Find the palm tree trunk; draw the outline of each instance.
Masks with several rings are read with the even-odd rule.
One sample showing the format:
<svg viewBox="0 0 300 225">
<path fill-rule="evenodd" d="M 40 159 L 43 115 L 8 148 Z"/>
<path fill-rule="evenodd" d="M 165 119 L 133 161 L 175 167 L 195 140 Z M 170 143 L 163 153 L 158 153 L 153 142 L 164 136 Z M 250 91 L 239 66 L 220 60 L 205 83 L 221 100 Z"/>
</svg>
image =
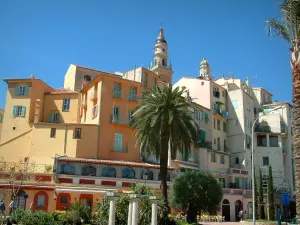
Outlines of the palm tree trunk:
<svg viewBox="0 0 300 225">
<path fill-rule="evenodd" d="M 293 72 L 292 70 L 293 80 L 293 114 L 294 118 L 293 122 L 294 144 L 294 159 L 295 177 L 296 201 L 296 210 L 299 216 L 300 210 L 300 62 L 296 62 L 293 66 Z"/>
<path fill-rule="evenodd" d="M 170 136 L 169 132 L 164 132 L 166 133 L 162 134 L 162 139 L 160 155 L 160 177 L 161 181 L 162 193 L 164 200 L 164 204 L 163 217 L 168 217 L 168 195 L 167 190 L 168 192 L 167 179 L 167 173 L 168 159 L 168 155 L 169 137 Z"/>
</svg>

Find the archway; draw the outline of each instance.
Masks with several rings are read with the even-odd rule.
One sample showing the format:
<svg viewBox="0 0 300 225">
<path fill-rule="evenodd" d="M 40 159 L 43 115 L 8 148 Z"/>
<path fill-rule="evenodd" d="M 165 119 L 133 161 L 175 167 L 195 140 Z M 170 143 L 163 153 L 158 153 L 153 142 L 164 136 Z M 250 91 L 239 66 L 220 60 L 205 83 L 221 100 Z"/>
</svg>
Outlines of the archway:
<svg viewBox="0 0 300 225">
<path fill-rule="evenodd" d="M 243 203 L 239 200 L 238 199 L 235 203 L 235 213 L 236 221 L 240 221 L 239 212 L 243 210 Z"/>
<path fill-rule="evenodd" d="M 41 210 L 47 212 L 48 210 L 48 200 L 49 202 L 48 194 L 44 191 L 40 191 L 35 194 L 34 199 L 33 210 Z"/>
<path fill-rule="evenodd" d="M 26 193 L 22 190 L 19 190 L 17 194 L 15 194 L 17 195 L 13 197 L 13 209 L 25 209 L 26 205 L 26 201 L 25 196 Z"/>
<path fill-rule="evenodd" d="M 230 202 L 226 199 L 224 199 L 222 203 L 222 217 L 225 217 L 225 221 L 230 221 Z"/>
</svg>

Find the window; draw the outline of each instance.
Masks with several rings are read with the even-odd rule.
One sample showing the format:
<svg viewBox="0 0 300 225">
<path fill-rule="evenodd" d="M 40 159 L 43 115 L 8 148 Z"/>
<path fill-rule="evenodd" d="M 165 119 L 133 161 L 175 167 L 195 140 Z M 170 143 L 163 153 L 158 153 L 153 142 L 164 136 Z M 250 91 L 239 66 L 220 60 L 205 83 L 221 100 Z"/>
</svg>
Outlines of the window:
<svg viewBox="0 0 300 225">
<path fill-rule="evenodd" d="M 209 116 L 206 112 L 204 116 L 205 118 L 205 124 L 208 124 L 209 118 Z"/>
<path fill-rule="evenodd" d="M 233 108 L 236 109 L 238 108 L 237 100 L 233 100 L 232 103 Z"/>
<path fill-rule="evenodd" d="M 220 137 L 218 137 L 217 140 L 217 150 L 220 150 Z"/>
<path fill-rule="evenodd" d="M 225 164 L 225 159 L 224 155 L 221 155 L 220 158 L 220 164 Z"/>
<path fill-rule="evenodd" d="M 60 173 L 62 174 L 66 174 L 75 175 L 75 166 L 71 164 L 62 164 L 60 167 Z"/>
<path fill-rule="evenodd" d="M 91 81 L 91 76 L 89 75 L 84 75 L 84 81 L 87 83 Z"/>
<path fill-rule="evenodd" d="M 237 156 L 235 159 L 235 164 L 238 165 L 239 163 L 239 158 Z"/>
<path fill-rule="evenodd" d="M 121 98 L 121 85 L 118 83 L 114 83 L 114 88 L 113 97 L 116 98 Z"/>
<path fill-rule="evenodd" d="M 162 59 L 162 65 L 165 66 L 165 61 L 166 60 Z M 163 50 L 164 50 L 164 49 L 163 48 Z"/>
<path fill-rule="evenodd" d="M 74 139 L 81 139 L 81 128 L 75 128 L 74 131 Z"/>
<path fill-rule="evenodd" d="M 251 149 L 252 145 L 252 140 L 251 136 L 250 136 L 246 134 L 246 148 Z"/>
<path fill-rule="evenodd" d="M 152 88 L 155 88 L 157 83 L 157 79 L 155 78 L 153 78 L 152 83 Z"/>
<path fill-rule="evenodd" d="M 96 168 L 92 166 L 85 166 L 82 168 L 81 175 L 86 176 L 96 176 Z"/>
<path fill-rule="evenodd" d="M 36 206 L 38 209 L 43 208 L 45 208 L 45 195 L 38 195 L 37 200 L 37 206 Z"/>
<path fill-rule="evenodd" d="M 279 147 L 278 140 L 278 136 L 271 136 L 270 134 L 269 139 L 269 146 L 272 147 Z"/>
<path fill-rule="evenodd" d="M 55 138 L 56 136 L 56 128 L 51 128 L 50 134 L 50 138 Z"/>
<path fill-rule="evenodd" d="M 224 140 L 224 151 L 226 152 L 228 150 L 227 147 L 227 140 Z"/>
<path fill-rule="evenodd" d="M 122 178 L 134 179 L 135 177 L 135 171 L 131 168 L 124 168 L 122 171 Z"/>
<path fill-rule="evenodd" d="M 129 110 L 128 113 L 128 118 L 130 123 L 133 117 L 133 113 L 134 111 L 133 110 Z"/>
<path fill-rule="evenodd" d="M 122 152 L 122 134 L 118 133 L 115 133 L 114 147 L 114 151 L 117 152 Z"/>
<path fill-rule="evenodd" d="M 96 118 L 98 113 L 98 107 L 96 104 L 94 107 L 93 105 L 92 112 L 92 119 Z"/>
<path fill-rule="evenodd" d="M 220 96 L 219 88 L 213 87 L 213 96 L 217 98 L 221 97 Z"/>
<path fill-rule="evenodd" d="M 59 123 L 60 121 L 60 116 L 59 112 L 51 112 L 49 116 L 49 122 Z"/>
<path fill-rule="evenodd" d="M 267 145 L 267 139 L 266 135 L 257 135 L 257 146 L 266 147 Z"/>
<path fill-rule="evenodd" d="M 130 87 L 130 93 L 129 100 L 132 101 L 136 101 L 136 88 L 134 87 Z"/>
<path fill-rule="evenodd" d="M 203 80 L 201 83 L 202 87 L 204 84 Z"/>
<path fill-rule="evenodd" d="M 68 197 L 65 195 L 61 195 L 60 199 L 60 203 L 64 203 L 64 204 L 68 203 Z"/>
<path fill-rule="evenodd" d="M 216 119 L 214 117 L 214 121 L 213 126 L 215 130 L 216 128 Z"/>
<path fill-rule="evenodd" d="M 220 121 L 221 120 L 217 119 L 217 130 L 220 130 Z"/>
<path fill-rule="evenodd" d="M 3 114 L 0 114 L 0 123 L 4 122 L 3 121 Z"/>
<path fill-rule="evenodd" d="M 195 110 L 195 115 L 197 120 L 200 120 L 201 118 L 201 112 L 199 110 Z"/>
<path fill-rule="evenodd" d="M 263 157 L 263 164 L 264 166 L 268 166 L 269 164 L 269 157 Z"/>
<path fill-rule="evenodd" d="M 227 132 L 227 129 L 226 124 L 227 126 L 226 122 L 223 122 L 223 132 Z"/>
<path fill-rule="evenodd" d="M 15 89 L 15 96 L 28 96 L 28 93 L 29 87 L 25 85 L 21 86 L 16 86 Z"/>
<path fill-rule="evenodd" d="M 70 105 L 70 99 L 64 99 L 63 102 L 63 107 L 62 111 L 66 112 L 69 111 Z"/>
<path fill-rule="evenodd" d="M 25 116 L 25 112 L 26 108 L 25 106 L 13 106 L 13 117 L 23 117 Z"/>
<path fill-rule="evenodd" d="M 143 72 L 142 75 L 142 86 L 143 88 L 147 88 L 147 73 Z"/>
<path fill-rule="evenodd" d="M 120 108 L 118 107 L 114 107 L 113 114 L 113 121 L 116 122 L 120 120 Z"/>
<path fill-rule="evenodd" d="M 257 108 L 254 108 L 254 115 L 257 114 Z"/>
<path fill-rule="evenodd" d="M 116 177 L 116 169 L 112 167 L 104 167 L 102 170 L 102 176 L 105 177 Z"/>
<path fill-rule="evenodd" d="M 216 163 L 216 154 L 215 153 L 211 153 L 211 162 Z"/>
</svg>

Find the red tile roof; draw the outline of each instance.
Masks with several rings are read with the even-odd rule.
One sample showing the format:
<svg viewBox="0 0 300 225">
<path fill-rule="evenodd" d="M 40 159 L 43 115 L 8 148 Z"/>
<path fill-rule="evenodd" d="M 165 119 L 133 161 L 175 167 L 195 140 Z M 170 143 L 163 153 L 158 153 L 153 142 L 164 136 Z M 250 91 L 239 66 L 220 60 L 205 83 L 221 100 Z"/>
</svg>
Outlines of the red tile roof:
<svg viewBox="0 0 300 225">
<path fill-rule="evenodd" d="M 88 163 L 99 164 L 111 165 L 122 166 L 140 167 L 145 168 L 153 168 L 158 169 L 161 167 L 158 165 L 141 162 L 124 161 L 112 160 L 104 160 L 90 159 L 82 158 L 64 157 L 59 157 L 58 159 L 59 161 L 72 162 Z M 175 169 L 171 167 L 167 168 L 172 170 Z"/>
<path fill-rule="evenodd" d="M 57 89 L 53 90 L 55 91 L 48 93 L 52 95 L 53 94 L 77 94 L 80 92 L 69 90 L 64 88 L 61 88 Z"/>
</svg>

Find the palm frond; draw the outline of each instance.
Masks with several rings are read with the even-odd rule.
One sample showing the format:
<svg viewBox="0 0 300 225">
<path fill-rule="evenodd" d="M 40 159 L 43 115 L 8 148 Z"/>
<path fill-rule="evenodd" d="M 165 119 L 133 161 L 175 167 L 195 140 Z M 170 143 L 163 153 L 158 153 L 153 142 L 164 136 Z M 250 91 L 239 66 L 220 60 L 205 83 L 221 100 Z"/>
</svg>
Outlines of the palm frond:
<svg viewBox="0 0 300 225">
<path fill-rule="evenodd" d="M 266 31 L 268 36 L 280 36 L 286 40 L 290 42 L 291 41 L 286 29 L 285 26 L 281 25 L 279 21 L 275 19 L 271 19 L 271 20 L 266 21 Z"/>
</svg>

